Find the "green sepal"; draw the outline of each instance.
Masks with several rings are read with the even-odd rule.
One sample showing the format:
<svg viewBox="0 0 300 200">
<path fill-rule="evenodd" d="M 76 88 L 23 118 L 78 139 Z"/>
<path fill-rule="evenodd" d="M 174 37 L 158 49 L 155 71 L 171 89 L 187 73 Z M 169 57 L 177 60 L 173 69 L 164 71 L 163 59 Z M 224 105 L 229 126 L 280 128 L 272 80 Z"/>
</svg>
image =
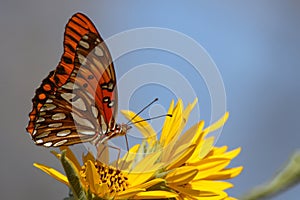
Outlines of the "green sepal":
<svg viewBox="0 0 300 200">
<path fill-rule="evenodd" d="M 66 173 L 66 175 L 70 184 L 71 189 L 75 198 L 75 199 L 82 200 L 87 200 L 87 199 L 84 188 L 83 187 L 81 184 L 80 180 L 80 176 L 77 171 L 76 168 L 72 162 L 66 156 L 66 152 L 64 149 L 61 154 L 61 158 L 60 159 L 64 169 Z"/>
</svg>

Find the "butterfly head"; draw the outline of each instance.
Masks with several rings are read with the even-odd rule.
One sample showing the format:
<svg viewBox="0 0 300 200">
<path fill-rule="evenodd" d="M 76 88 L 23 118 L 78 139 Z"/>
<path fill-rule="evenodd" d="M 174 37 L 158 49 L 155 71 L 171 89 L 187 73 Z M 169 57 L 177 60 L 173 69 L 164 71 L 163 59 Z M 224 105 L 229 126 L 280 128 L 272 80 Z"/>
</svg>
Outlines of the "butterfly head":
<svg viewBox="0 0 300 200">
<path fill-rule="evenodd" d="M 122 123 L 123 124 L 116 124 L 115 132 L 116 136 L 122 136 L 127 135 L 125 134 L 129 131 L 128 130 L 132 128 L 130 125 Z"/>
</svg>

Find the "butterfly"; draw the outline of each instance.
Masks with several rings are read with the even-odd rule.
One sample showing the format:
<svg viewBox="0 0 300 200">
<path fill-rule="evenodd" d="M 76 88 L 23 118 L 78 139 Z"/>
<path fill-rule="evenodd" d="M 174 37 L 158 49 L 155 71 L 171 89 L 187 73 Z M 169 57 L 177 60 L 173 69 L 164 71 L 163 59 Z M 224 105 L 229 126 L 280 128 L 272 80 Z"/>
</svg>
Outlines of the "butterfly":
<svg viewBox="0 0 300 200">
<path fill-rule="evenodd" d="M 32 100 L 33 107 L 29 115 L 30 120 L 26 129 L 30 134 L 35 143 L 47 147 L 53 147 L 66 146 L 85 142 L 102 143 L 114 137 L 125 135 L 131 126 L 124 124 L 117 124 L 115 120 L 117 109 L 117 88 L 116 77 L 111 55 L 106 45 L 90 19 L 82 13 L 76 13 L 69 20 L 65 28 L 63 48 L 64 46 L 64 52 L 58 65 L 43 81 L 39 88 L 36 89 L 35 95 Z"/>
</svg>

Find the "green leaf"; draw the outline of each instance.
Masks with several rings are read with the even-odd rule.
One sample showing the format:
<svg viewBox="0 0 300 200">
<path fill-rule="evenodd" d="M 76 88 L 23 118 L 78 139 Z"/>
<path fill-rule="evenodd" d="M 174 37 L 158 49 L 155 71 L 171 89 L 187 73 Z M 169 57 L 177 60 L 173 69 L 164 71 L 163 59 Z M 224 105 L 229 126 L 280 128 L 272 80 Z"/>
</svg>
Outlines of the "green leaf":
<svg viewBox="0 0 300 200">
<path fill-rule="evenodd" d="M 83 187 L 81 184 L 80 180 L 80 176 L 77 171 L 77 169 L 73 163 L 66 157 L 66 150 L 62 151 L 61 157 L 60 159 L 64 169 L 72 190 L 75 199 L 82 200 L 87 200 L 87 199 L 84 188 Z"/>
</svg>

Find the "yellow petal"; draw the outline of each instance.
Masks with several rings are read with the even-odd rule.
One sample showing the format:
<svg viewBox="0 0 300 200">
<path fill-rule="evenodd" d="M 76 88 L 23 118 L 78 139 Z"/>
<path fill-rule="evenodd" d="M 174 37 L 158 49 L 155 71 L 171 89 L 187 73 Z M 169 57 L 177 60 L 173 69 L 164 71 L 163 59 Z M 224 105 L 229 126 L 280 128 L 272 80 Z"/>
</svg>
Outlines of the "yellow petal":
<svg viewBox="0 0 300 200">
<path fill-rule="evenodd" d="M 231 197 L 226 197 L 222 200 L 238 200 L 238 199 Z"/>
<path fill-rule="evenodd" d="M 136 186 L 140 185 L 148 180 L 152 177 L 153 177 L 157 170 L 162 168 L 164 164 L 162 163 L 158 163 L 152 166 L 152 171 L 148 170 L 148 172 L 132 172 L 128 174 L 127 173 L 128 180 L 132 187 L 134 188 Z"/>
<path fill-rule="evenodd" d="M 156 163 L 162 152 L 158 151 L 147 156 L 135 166 L 133 170 L 127 175 L 128 179 L 128 180 L 131 184 L 132 187 L 136 185 L 138 185 L 146 181 L 155 174 L 157 170 L 161 168 L 164 164 L 162 163 Z"/>
<path fill-rule="evenodd" d="M 146 190 L 142 188 L 129 189 L 131 188 L 124 190 L 125 191 L 118 192 L 115 198 L 116 199 L 128 199 L 132 197 L 136 194 L 140 192 L 142 192 Z"/>
<path fill-rule="evenodd" d="M 150 145 L 152 146 L 157 139 L 156 137 L 156 133 L 152 126 L 146 121 L 143 121 L 144 119 L 139 116 L 136 116 L 132 121 L 133 123 L 138 121 L 142 121 L 143 122 L 141 122 L 134 124 L 147 140 L 149 144 Z M 131 111 L 126 110 L 122 110 L 121 112 L 126 118 L 130 120 L 131 119 L 137 114 Z"/>
<path fill-rule="evenodd" d="M 149 191 L 137 193 L 133 198 L 134 199 L 161 199 L 172 198 L 176 198 L 178 195 L 175 193 L 170 192 L 166 191 L 156 190 L 158 191 Z"/>
<path fill-rule="evenodd" d="M 206 179 L 215 180 L 221 180 L 230 179 L 235 177 L 240 174 L 243 169 L 243 168 L 241 165 L 240 167 L 224 169 L 224 170 L 217 172 L 207 177 L 206 178 Z"/>
<path fill-rule="evenodd" d="M 86 155 L 82 154 L 82 159 L 83 163 L 85 163 L 89 160 L 95 162 L 95 159 L 93 155 L 89 150 Z"/>
<path fill-rule="evenodd" d="M 107 196 L 105 195 L 109 192 L 109 188 L 107 184 L 108 183 L 104 183 L 102 184 L 95 184 L 94 187 L 96 191 L 95 194 L 101 197 Z"/>
<path fill-rule="evenodd" d="M 183 149 L 179 148 L 179 152 L 174 152 L 174 156 L 173 160 L 175 160 L 165 169 L 168 170 L 178 167 L 182 165 L 187 161 L 185 160 L 188 160 L 193 153 L 196 147 L 196 145 L 192 145 L 188 147 L 187 148 L 182 150 Z M 172 155 L 169 156 L 172 157 Z"/>
<path fill-rule="evenodd" d="M 97 172 L 97 168 L 96 170 L 94 163 L 92 161 L 88 160 L 86 164 L 86 180 L 92 193 L 97 193 L 97 189 L 95 187 L 96 184 L 99 184 L 100 176 Z"/>
<path fill-rule="evenodd" d="M 54 169 L 45 165 L 40 164 L 36 163 L 32 164 L 37 168 L 43 171 L 52 177 L 61 182 L 67 185 L 68 187 L 69 185 L 69 183 L 67 177 Z"/>
<path fill-rule="evenodd" d="M 188 105 L 183 111 L 183 104 L 181 98 L 179 101 L 174 110 L 178 112 L 178 114 L 175 112 L 178 117 L 177 120 L 175 117 L 174 119 L 172 128 L 170 131 L 169 137 L 167 138 L 166 143 L 170 145 L 173 145 L 174 145 L 177 140 L 178 142 L 178 138 L 185 126 L 188 120 L 191 110 L 193 109 L 197 102 L 197 97 L 192 104 L 188 104 Z M 178 128 L 177 126 L 178 124 Z M 171 143 L 172 141 L 172 144 Z"/>
<path fill-rule="evenodd" d="M 203 143 L 200 150 L 199 155 L 198 157 L 200 158 L 204 158 L 211 150 L 215 142 L 215 138 L 213 137 L 208 137 L 210 138 L 206 138 Z"/>
<path fill-rule="evenodd" d="M 215 193 L 217 193 L 233 187 L 233 184 L 232 184 L 228 182 L 221 181 L 207 180 L 199 180 L 195 181 L 191 181 L 189 184 L 190 188 L 193 188 L 198 189 L 204 191 L 211 191 Z"/>
<path fill-rule="evenodd" d="M 144 173 L 148 171 L 153 171 L 153 167 L 156 162 L 157 162 L 159 157 L 160 157 L 161 153 L 162 152 L 159 151 L 152 153 L 148 155 L 135 166 L 132 172 L 135 173 Z"/>
<path fill-rule="evenodd" d="M 184 166 L 184 167 L 177 168 L 166 175 L 165 179 L 167 182 L 167 184 L 171 184 L 182 185 L 187 183 L 192 180 L 196 175 L 198 171 L 198 170 L 193 167 L 188 166 Z"/>
<path fill-rule="evenodd" d="M 205 129 L 206 130 L 209 132 L 212 132 L 222 127 L 226 122 L 229 116 L 229 112 L 226 112 L 220 119 Z"/>
<path fill-rule="evenodd" d="M 187 130 L 180 138 L 176 143 L 174 148 L 179 147 L 184 144 L 190 144 L 196 141 L 195 140 L 194 138 L 198 138 L 201 133 L 204 126 L 204 121 L 201 121 L 199 122 Z"/>
<path fill-rule="evenodd" d="M 199 101 L 197 100 L 199 99 L 195 98 L 194 102 L 190 104 L 188 104 L 188 105 L 184 111 L 183 112 L 184 120 L 187 121 L 188 119 L 188 117 L 190 113 L 193 109 L 197 103 Z"/>
<path fill-rule="evenodd" d="M 241 148 L 240 147 L 238 148 L 223 154 L 222 157 L 226 158 L 231 159 L 235 158 L 238 154 L 239 156 L 240 151 L 241 153 Z"/>
<path fill-rule="evenodd" d="M 166 180 L 161 178 L 158 178 L 151 180 L 141 184 L 137 185 L 134 187 L 129 187 L 133 189 L 136 188 L 142 188 L 147 189 L 151 187 L 160 183 L 166 182 L 164 181 Z"/>
<path fill-rule="evenodd" d="M 213 148 L 207 155 L 207 157 L 215 155 L 219 155 L 223 154 L 227 151 L 228 147 L 229 146 L 223 146 L 221 147 L 213 147 Z"/>
<path fill-rule="evenodd" d="M 182 187 L 183 186 L 178 186 L 174 184 L 168 184 L 168 186 L 177 191 L 185 195 L 188 195 L 190 197 L 200 197 L 202 193 L 202 191 L 194 189 Z"/>
<path fill-rule="evenodd" d="M 208 133 L 207 131 L 203 131 L 196 140 L 196 144 L 198 144 L 192 156 L 188 159 L 187 163 L 192 163 L 197 162 L 207 155 L 207 154 L 211 149 L 213 145 L 214 141 L 214 137 L 212 137 L 205 139 L 204 138 L 207 134 Z"/>
<path fill-rule="evenodd" d="M 214 174 L 217 173 L 222 170 L 227 166 L 229 165 L 230 161 L 229 159 L 219 158 L 215 158 L 211 159 L 206 159 L 201 162 L 198 163 L 197 166 L 195 166 L 199 171 L 195 178 L 195 180 L 200 179 L 202 179 L 209 176 Z"/>
<path fill-rule="evenodd" d="M 185 188 L 183 189 L 186 189 L 182 191 L 186 191 L 184 192 L 182 192 L 181 197 L 182 195 L 183 199 L 188 200 L 192 199 L 199 200 L 222 200 L 228 196 L 226 192 L 221 191 L 220 193 L 216 194 L 212 192 L 202 191 L 201 189 L 200 195 L 196 196 L 192 195 L 188 193 L 190 191 Z M 180 189 L 182 190 L 182 188 L 178 188 Z"/>
<path fill-rule="evenodd" d="M 172 101 L 169 108 L 168 113 L 173 115 L 171 116 L 173 117 L 167 117 L 165 120 L 162 130 L 160 140 L 160 144 L 163 146 L 167 145 L 166 144 L 167 138 L 170 137 L 170 131 L 173 125 L 173 123 L 178 117 L 178 104 L 180 104 L 180 100 L 178 103 L 174 109 L 173 110 L 174 104 L 174 100 L 172 100 Z M 176 109 L 177 107 L 177 111 Z"/>
<path fill-rule="evenodd" d="M 140 144 L 137 144 L 135 145 L 129 149 L 129 151 L 121 158 L 119 163 L 120 169 L 121 170 L 129 171 L 132 167 L 133 162 L 136 157 L 137 151 L 139 150 L 140 146 Z M 116 164 L 112 163 L 113 166 Z"/>
<path fill-rule="evenodd" d="M 189 115 L 190 113 L 190 109 L 192 109 L 195 104 L 196 100 L 191 106 L 191 103 L 185 111 L 182 111 L 183 108 L 182 101 L 179 99 L 178 103 L 175 108 L 173 112 L 172 121 L 170 121 L 171 126 L 170 127 L 168 131 L 167 129 L 163 135 L 163 133 L 164 129 L 162 132 L 161 139 L 160 141 L 163 148 L 164 146 L 164 151 L 162 157 L 162 161 L 167 162 L 169 162 L 170 155 L 172 154 L 173 149 L 177 147 L 176 143 L 178 140 L 178 138 L 185 126 Z M 182 112 L 186 112 L 183 115 Z"/>
</svg>

